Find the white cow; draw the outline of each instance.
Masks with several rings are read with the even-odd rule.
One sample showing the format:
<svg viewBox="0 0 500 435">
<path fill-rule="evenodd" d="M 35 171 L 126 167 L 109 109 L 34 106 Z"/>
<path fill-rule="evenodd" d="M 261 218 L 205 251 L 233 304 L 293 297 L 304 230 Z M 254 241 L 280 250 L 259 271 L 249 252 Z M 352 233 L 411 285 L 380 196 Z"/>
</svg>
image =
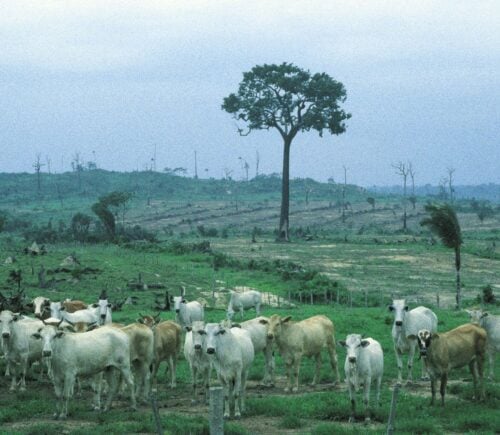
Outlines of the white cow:
<svg viewBox="0 0 500 435">
<path fill-rule="evenodd" d="M 245 403 L 245 394 L 246 382 L 250 366 L 254 359 L 254 350 L 250 335 L 247 331 L 239 328 L 227 328 L 220 324 L 214 323 L 208 323 L 205 327 L 206 336 L 207 354 L 211 357 L 211 361 L 217 373 L 217 376 L 224 389 L 225 403 L 225 408 L 224 417 L 228 418 L 233 416 L 239 418 L 244 411 Z"/>
<path fill-rule="evenodd" d="M 255 307 L 257 317 L 260 316 L 260 307 L 262 303 L 262 297 L 260 292 L 255 290 L 251 290 L 241 293 L 231 291 L 230 299 L 227 311 L 227 315 L 228 319 L 232 319 L 236 311 L 240 312 L 241 319 L 243 319 L 244 311 L 249 309 Z"/>
<path fill-rule="evenodd" d="M 376 380 L 377 384 L 377 404 L 380 405 L 380 392 L 383 370 L 383 352 L 379 342 L 371 338 L 367 338 L 363 339 L 361 335 L 357 334 L 351 334 L 347 336 L 345 341 L 338 342 L 347 349 L 347 353 L 344 366 L 346 379 L 348 385 L 349 395 L 351 403 L 351 413 L 350 422 L 355 422 L 356 398 L 356 393 L 359 389 L 361 383 L 363 386 L 363 399 L 365 407 L 365 421 L 370 421 L 370 410 L 369 406 L 370 390 L 372 381 Z"/>
<path fill-rule="evenodd" d="M 191 326 L 193 321 L 204 321 L 204 309 L 202 305 L 197 301 L 187 302 L 184 295 L 180 296 L 177 296 L 173 298 L 175 313 L 176 311 L 176 320 L 182 328 L 183 332 L 187 326 Z"/>
<path fill-rule="evenodd" d="M 18 384 L 17 380 L 19 376 L 19 387 L 20 391 L 26 390 L 25 378 L 27 370 L 32 363 L 42 359 L 42 348 L 35 340 L 31 339 L 31 334 L 37 331 L 44 324 L 39 320 L 26 318 L 17 313 L 13 313 L 7 310 L 0 312 L 0 322 L 2 342 L 2 346 L 7 366 L 7 370 L 11 376 L 11 382 L 10 391 L 14 391 Z"/>
<path fill-rule="evenodd" d="M 112 321 L 111 307 L 107 305 L 107 300 L 104 300 L 98 304 L 93 304 L 86 309 L 78 310 L 72 313 L 67 311 L 61 302 L 51 302 L 50 306 L 51 312 L 51 317 L 57 319 L 63 319 L 73 323 L 81 322 L 88 323 L 96 323 L 100 325 L 106 324 L 110 324 Z"/>
<path fill-rule="evenodd" d="M 262 383 L 265 385 L 274 385 L 275 381 L 275 375 L 274 371 L 275 367 L 275 361 L 272 346 L 272 341 L 268 340 L 267 336 L 268 330 L 269 318 L 262 316 L 236 324 L 236 323 L 232 326 L 238 326 L 249 332 L 254 348 L 254 353 L 263 352 L 265 357 L 265 369 Z"/>
<path fill-rule="evenodd" d="M 489 365 L 489 379 L 494 380 L 494 367 L 495 353 L 500 351 L 500 316 L 491 315 L 488 313 L 481 310 L 466 310 L 470 317 L 471 323 L 475 323 L 482 327 L 487 332 L 487 338 L 486 351 L 488 355 Z"/>
<path fill-rule="evenodd" d="M 73 393 L 74 384 L 77 376 L 85 377 L 99 375 L 104 372 L 109 388 L 108 395 L 104 410 L 108 410 L 118 386 L 118 377 L 120 373 L 130 389 L 132 407 L 136 409 L 133 378 L 130 367 L 130 349 L 128 336 L 118 329 L 106 326 L 82 333 L 71 333 L 65 332 L 52 325 L 46 325 L 33 335 L 43 343 L 43 356 L 51 359 L 52 377 L 57 400 L 55 418 L 67 418 L 68 402 Z M 97 385 L 96 398 L 96 405 L 100 406 L 100 381 Z"/>
<path fill-rule="evenodd" d="M 187 333 L 185 337 L 184 348 L 184 355 L 189 364 L 192 378 L 193 388 L 193 403 L 197 403 L 198 390 L 197 392 L 198 382 L 198 375 L 200 375 L 206 402 L 208 401 L 208 392 L 211 368 L 211 364 L 209 356 L 207 353 L 205 325 L 205 322 L 201 321 L 196 321 L 192 323 L 192 326 L 186 326 Z"/>
<path fill-rule="evenodd" d="M 434 312 L 423 306 L 417 307 L 409 311 L 404 299 L 395 299 L 388 309 L 394 312 L 394 321 L 392 329 L 392 335 L 397 362 L 398 372 L 398 384 L 402 385 L 402 370 L 403 366 L 402 357 L 403 353 L 408 353 L 408 375 L 407 382 L 411 383 L 413 379 L 412 374 L 413 361 L 417 345 L 417 339 L 418 331 L 422 329 L 426 329 L 432 332 L 437 332 L 438 319 Z M 422 379 L 427 378 L 424 362 L 422 360 Z"/>
</svg>

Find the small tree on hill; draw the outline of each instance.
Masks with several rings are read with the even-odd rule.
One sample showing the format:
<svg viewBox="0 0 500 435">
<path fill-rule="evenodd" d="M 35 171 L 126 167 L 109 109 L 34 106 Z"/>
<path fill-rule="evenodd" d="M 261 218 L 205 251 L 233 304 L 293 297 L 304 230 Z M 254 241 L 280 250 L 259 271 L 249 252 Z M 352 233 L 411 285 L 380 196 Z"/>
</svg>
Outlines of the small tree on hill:
<svg viewBox="0 0 500 435">
<path fill-rule="evenodd" d="M 346 100 L 346 92 L 342 83 L 336 81 L 325 73 L 313 74 L 290 63 L 282 63 L 281 65 L 272 64 L 257 65 L 244 74 L 237 93 L 232 93 L 223 100 L 222 109 L 233 115 L 236 120 L 245 122 L 249 131 L 238 130 L 241 135 L 248 135 L 252 130 L 277 129 L 283 141 L 283 163 L 281 208 L 278 235 L 278 241 L 289 241 L 289 205 L 290 149 L 293 140 L 299 132 L 305 132 L 314 129 L 322 136 L 324 129 L 335 136 L 345 132 L 345 121 L 352 116 L 340 108 L 339 104 Z"/>
<path fill-rule="evenodd" d="M 368 196 L 367 201 L 372 207 L 372 211 L 376 210 L 375 209 L 375 202 L 376 204 L 375 198 L 371 197 L 369 197 Z"/>
<path fill-rule="evenodd" d="M 445 246 L 454 250 L 455 254 L 456 282 L 456 308 L 461 309 L 461 282 L 460 278 L 461 258 L 461 253 L 460 249 L 463 242 L 462 238 L 460 225 L 455 211 L 451 205 L 447 204 L 440 205 L 432 204 L 427 204 L 424 209 L 431 215 L 421 221 L 421 226 L 427 226 L 431 231 L 439 237 Z"/>
</svg>

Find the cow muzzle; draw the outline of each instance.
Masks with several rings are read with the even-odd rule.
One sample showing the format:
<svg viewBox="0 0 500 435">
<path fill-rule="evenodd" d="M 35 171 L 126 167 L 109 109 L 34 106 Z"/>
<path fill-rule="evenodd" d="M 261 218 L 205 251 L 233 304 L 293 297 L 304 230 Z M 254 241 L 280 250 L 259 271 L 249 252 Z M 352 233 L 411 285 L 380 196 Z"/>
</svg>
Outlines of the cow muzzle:
<svg viewBox="0 0 500 435">
<path fill-rule="evenodd" d="M 3 332 L 2 335 L 2 337 L 6 339 L 10 338 L 10 333 L 8 332 Z"/>
<path fill-rule="evenodd" d="M 272 340 L 274 339 L 274 335 L 270 333 L 268 333 L 267 336 L 268 339 Z"/>
<path fill-rule="evenodd" d="M 215 353 L 215 349 L 213 348 L 207 348 L 207 353 L 209 354 L 213 354 Z"/>
<path fill-rule="evenodd" d="M 195 350 L 201 350 L 201 345 L 199 344 L 195 344 L 194 347 Z"/>
<path fill-rule="evenodd" d="M 356 363 L 356 357 L 350 357 L 349 356 L 348 361 L 353 364 Z"/>
<path fill-rule="evenodd" d="M 50 357 L 51 355 L 51 351 L 49 350 L 44 350 L 42 353 L 43 357 Z"/>
<path fill-rule="evenodd" d="M 178 309 L 176 309 L 175 312 L 178 313 L 181 311 Z"/>
<path fill-rule="evenodd" d="M 400 326 L 398 327 L 402 326 L 403 322 L 401 321 L 397 321 L 395 322 L 396 326 Z"/>
</svg>

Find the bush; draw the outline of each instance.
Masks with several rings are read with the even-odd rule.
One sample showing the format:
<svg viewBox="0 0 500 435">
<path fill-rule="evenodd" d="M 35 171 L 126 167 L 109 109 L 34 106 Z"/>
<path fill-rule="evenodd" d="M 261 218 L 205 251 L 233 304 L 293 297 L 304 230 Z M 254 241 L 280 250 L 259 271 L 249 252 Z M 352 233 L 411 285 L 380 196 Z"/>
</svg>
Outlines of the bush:
<svg viewBox="0 0 500 435">
<path fill-rule="evenodd" d="M 493 289 L 491 285 L 487 285 L 482 288 L 483 300 L 484 304 L 494 304 L 496 303 L 496 299 L 494 293 L 493 294 Z"/>
</svg>

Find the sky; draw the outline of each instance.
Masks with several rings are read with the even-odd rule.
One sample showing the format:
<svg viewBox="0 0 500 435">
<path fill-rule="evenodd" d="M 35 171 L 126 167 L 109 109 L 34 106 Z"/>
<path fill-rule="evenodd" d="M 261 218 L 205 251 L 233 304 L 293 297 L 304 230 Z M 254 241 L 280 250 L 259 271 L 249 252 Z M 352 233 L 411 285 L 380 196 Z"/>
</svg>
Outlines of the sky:
<svg viewBox="0 0 500 435">
<path fill-rule="evenodd" d="M 249 176 L 255 176 L 257 156 L 261 175 L 282 172 L 282 140 L 277 131 L 254 131 L 246 137 L 238 136 L 236 121 L 220 108 L 224 97 L 237 90 L 244 73 L 256 65 L 289 62 L 314 73 L 323 71 L 344 84 L 348 97 L 342 107 L 352 114 L 344 134 L 336 136 L 311 132 L 298 134 L 291 147 L 291 177 L 343 180 L 345 166 L 348 183 L 364 186 L 401 184 L 401 179 L 392 165 L 411 161 L 417 185 L 438 184 L 452 168 L 455 184 L 500 183 L 500 1 L 471 0 L 365 0 L 174 0 L 148 1 L 19 0 L 0 2 L 0 172 L 33 172 L 35 159 L 40 156 L 43 172 L 67 172 L 78 154 L 81 162 L 95 161 L 100 169 L 123 171 L 185 167 L 189 176 L 194 176 L 195 152 L 199 178 L 220 178 L 230 173 L 233 179 L 244 179 L 243 162 L 249 163 Z"/>
</svg>

